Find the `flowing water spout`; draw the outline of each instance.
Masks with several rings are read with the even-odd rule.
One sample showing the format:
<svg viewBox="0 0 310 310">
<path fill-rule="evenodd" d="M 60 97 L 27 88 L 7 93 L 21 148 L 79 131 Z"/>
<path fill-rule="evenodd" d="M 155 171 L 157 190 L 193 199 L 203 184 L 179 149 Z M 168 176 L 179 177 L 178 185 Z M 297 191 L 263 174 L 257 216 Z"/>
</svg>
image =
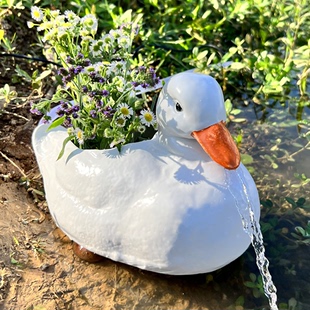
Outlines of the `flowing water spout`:
<svg viewBox="0 0 310 310">
<path fill-rule="evenodd" d="M 263 237 L 260 228 L 259 222 L 255 218 L 247 187 L 245 186 L 246 182 L 242 172 L 239 168 L 238 170 L 227 170 L 226 174 L 227 180 L 227 185 L 231 193 L 234 198 L 236 206 L 240 215 L 244 229 L 251 239 L 251 242 L 256 254 L 256 262 L 262 278 L 264 286 L 264 291 L 269 301 L 270 309 L 273 310 L 278 310 L 277 303 L 277 290 L 272 280 L 272 278 L 268 268 L 269 266 L 269 262 L 265 255 L 265 248 L 263 244 Z M 234 188 L 235 184 L 231 180 L 230 176 L 231 176 L 236 173 L 238 177 L 243 186 L 243 192 L 240 192 L 239 188 Z"/>
</svg>

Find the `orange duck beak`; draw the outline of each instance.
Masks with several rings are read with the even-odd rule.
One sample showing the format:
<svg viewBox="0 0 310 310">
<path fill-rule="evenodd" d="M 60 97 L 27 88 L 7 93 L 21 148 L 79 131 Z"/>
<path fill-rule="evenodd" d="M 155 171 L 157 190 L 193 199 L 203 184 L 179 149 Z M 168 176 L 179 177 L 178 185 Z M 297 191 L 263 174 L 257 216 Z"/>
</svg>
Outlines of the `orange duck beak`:
<svg viewBox="0 0 310 310">
<path fill-rule="evenodd" d="M 224 122 L 222 121 L 202 130 L 198 131 L 193 131 L 191 135 L 195 138 L 205 151 L 211 158 L 214 161 L 223 167 L 227 169 L 232 170 L 237 169 L 240 164 L 240 154 L 236 145 L 230 133 L 226 127 Z"/>
</svg>

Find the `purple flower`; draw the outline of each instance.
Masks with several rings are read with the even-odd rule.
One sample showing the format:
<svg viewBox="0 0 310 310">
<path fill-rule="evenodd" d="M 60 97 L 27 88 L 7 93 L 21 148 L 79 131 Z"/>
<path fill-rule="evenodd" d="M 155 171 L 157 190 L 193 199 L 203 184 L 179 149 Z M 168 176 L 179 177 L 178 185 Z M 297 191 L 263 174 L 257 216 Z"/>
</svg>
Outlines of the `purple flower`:
<svg viewBox="0 0 310 310">
<path fill-rule="evenodd" d="M 41 112 L 36 108 L 32 109 L 30 109 L 30 111 L 32 114 L 39 115 L 40 116 L 44 114 Z"/>
<path fill-rule="evenodd" d="M 72 115 L 73 118 L 75 119 L 79 117 L 77 113 L 75 112 L 73 112 Z"/>
<path fill-rule="evenodd" d="M 43 116 L 43 113 L 39 111 L 36 107 L 35 108 L 33 103 L 31 103 L 31 106 L 30 113 L 41 116 L 42 114 Z"/>
<path fill-rule="evenodd" d="M 74 63 L 73 59 L 69 56 L 66 58 L 66 62 L 69 64 L 73 64 Z"/>
<path fill-rule="evenodd" d="M 68 104 L 66 102 L 60 101 L 61 107 L 63 110 L 68 108 Z"/>
<path fill-rule="evenodd" d="M 73 111 L 72 107 L 69 107 L 69 108 L 65 110 L 66 115 L 70 115 L 74 112 Z"/>
<path fill-rule="evenodd" d="M 90 112 L 90 116 L 93 118 L 97 118 L 97 112 L 95 110 L 91 110 Z"/>
<path fill-rule="evenodd" d="M 91 61 L 89 59 L 85 59 L 83 62 L 83 66 L 90 66 L 91 65 Z"/>
<path fill-rule="evenodd" d="M 150 85 L 148 83 L 144 82 L 141 84 L 142 89 L 143 88 L 148 88 Z"/>
<path fill-rule="evenodd" d="M 97 94 L 97 92 L 95 91 L 90 91 L 88 94 L 89 97 L 92 98 L 96 96 Z"/>
<path fill-rule="evenodd" d="M 77 55 L 78 60 L 79 59 L 83 59 L 84 57 L 84 56 L 80 51 Z"/>
<path fill-rule="evenodd" d="M 115 113 L 115 109 L 114 111 L 111 107 L 106 107 L 105 110 L 102 111 L 102 112 L 105 116 L 109 118 L 114 116 L 112 115 Z"/>
<path fill-rule="evenodd" d="M 68 83 L 69 82 L 73 79 L 73 76 L 71 74 L 67 74 L 69 75 L 63 77 L 62 80 L 64 84 Z"/>
<path fill-rule="evenodd" d="M 75 67 L 71 66 L 68 70 L 70 74 L 74 74 L 75 72 Z"/>
<path fill-rule="evenodd" d="M 60 68 L 57 73 L 59 74 L 57 75 L 67 76 L 68 74 L 67 70 L 64 68 Z"/>
<path fill-rule="evenodd" d="M 57 115 L 61 117 L 61 116 L 65 115 L 65 111 L 63 109 L 59 108 L 58 108 L 56 112 Z"/>
<path fill-rule="evenodd" d="M 87 93 L 88 91 L 88 90 L 87 86 L 82 86 L 82 91 L 83 93 Z"/>
<path fill-rule="evenodd" d="M 74 74 L 79 74 L 81 71 L 82 73 L 83 67 L 79 65 L 75 67 L 74 70 Z"/>
<path fill-rule="evenodd" d="M 94 80 L 96 79 L 96 77 L 97 73 L 93 71 L 89 73 L 90 78 Z"/>
<path fill-rule="evenodd" d="M 132 81 L 131 83 L 133 87 L 137 87 L 141 84 L 140 83 L 136 81 Z"/>
<path fill-rule="evenodd" d="M 63 123 L 63 126 L 68 127 L 72 127 L 71 118 L 69 117 L 67 117 Z"/>
<path fill-rule="evenodd" d="M 96 107 L 99 108 L 103 106 L 103 102 L 100 100 L 98 100 L 96 104 Z"/>
<path fill-rule="evenodd" d="M 81 108 L 77 105 L 74 105 L 72 108 L 72 109 L 74 112 L 78 112 L 80 109 Z"/>
<path fill-rule="evenodd" d="M 109 91 L 107 90 L 102 90 L 102 94 L 105 98 L 106 97 L 109 95 Z"/>
<path fill-rule="evenodd" d="M 141 66 L 137 69 L 141 72 L 145 72 L 146 68 L 145 66 Z"/>
<path fill-rule="evenodd" d="M 42 120 L 43 125 L 44 124 L 48 124 L 50 121 L 51 120 L 44 117 Z"/>
</svg>

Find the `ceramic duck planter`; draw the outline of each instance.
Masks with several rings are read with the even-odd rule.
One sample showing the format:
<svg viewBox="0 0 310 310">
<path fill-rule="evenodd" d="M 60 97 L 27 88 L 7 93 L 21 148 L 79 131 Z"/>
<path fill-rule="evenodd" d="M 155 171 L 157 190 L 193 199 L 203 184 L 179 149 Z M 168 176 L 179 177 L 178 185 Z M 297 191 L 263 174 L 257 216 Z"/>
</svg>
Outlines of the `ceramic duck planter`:
<svg viewBox="0 0 310 310">
<path fill-rule="evenodd" d="M 44 181 L 47 202 L 52 216 L 58 226 L 73 240 L 90 251 L 117 261 L 155 272 L 175 275 L 204 273 L 215 270 L 229 263 L 241 255 L 250 244 L 250 239 L 243 229 L 233 196 L 227 186 L 227 173 L 231 170 L 242 171 L 256 217 L 259 217 L 260 204 L 255 184 L 245 167 L 240 162 L 240 157 L 237 149 L 223 122 L 226 118 L 222 91 L 219 85 L 212 77 L 192 72 L 185 72 L 173 76 L 163 88 L 159 97 L 156 111 L 159 130 L 151 140 L 124 145 L 120 154 L 117 149 L 99 150 L 82 150 L 69 143 L 62 158 L 56 161 L 63 141 L 67 136 L 66 129 L 59 127 L 47 132 L 47 125 L 38 126 L 33 135 L 33 146 Z M 242 185 L 237 178 L 232 180 L 238 188 L 242 191 Z"/>
</svg>

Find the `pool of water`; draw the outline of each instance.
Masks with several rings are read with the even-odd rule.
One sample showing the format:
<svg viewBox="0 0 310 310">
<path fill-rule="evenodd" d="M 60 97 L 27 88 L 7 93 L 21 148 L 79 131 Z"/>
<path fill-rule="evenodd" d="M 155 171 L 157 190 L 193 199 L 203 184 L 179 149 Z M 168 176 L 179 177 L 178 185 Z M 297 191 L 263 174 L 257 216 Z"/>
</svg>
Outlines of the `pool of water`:
<svg viewBox="0 0 310 310">
<path fill-rule="evenodd" d="M 284 105 L 277 105 L 265 108 L 245 107 L 239 117 L 246 117 L 247 122 L 238 124 L 230 124 L 230 129 L 234 134 L 242 132 L 243 140 L 239 146 L 240 152 L 253 156 L 253 162 L 247 165 L 257 185 L 262 203 L 261 225 L 263 233 L 267 256 L 270 262 L 270 270 L 278 290 L 278 305 L 285 309 L 310 309 L 310 266 L 309 262 L 310 246 L 309 237 L 304 237 L 296 232 L 296 226 L 306 229 L 310 216 L 310 184 L 307 180 L 310 176 L 310 145 L 306 145 L 310 139 L 299 136 L 310 130 L 309 126 L 299 125 L 296 119 L 310 120 L 310 109 L 306 105 L 301 109 L 296 106 L 296 102 L 289 102 Z M 239 287 L 241 295 L 246 299 L 241 306 L 245 309 L 268 309 L 261 290 L 262 285 L 258 277 L 259 273 L 255 268 L 255 256 L 253 251 L 250 247 L 241 259 L 243 265 L 239 273 L 243 275 L 243 288 Z M 247 269 L 248 273 L 244 273 Z"/>
</svg>

